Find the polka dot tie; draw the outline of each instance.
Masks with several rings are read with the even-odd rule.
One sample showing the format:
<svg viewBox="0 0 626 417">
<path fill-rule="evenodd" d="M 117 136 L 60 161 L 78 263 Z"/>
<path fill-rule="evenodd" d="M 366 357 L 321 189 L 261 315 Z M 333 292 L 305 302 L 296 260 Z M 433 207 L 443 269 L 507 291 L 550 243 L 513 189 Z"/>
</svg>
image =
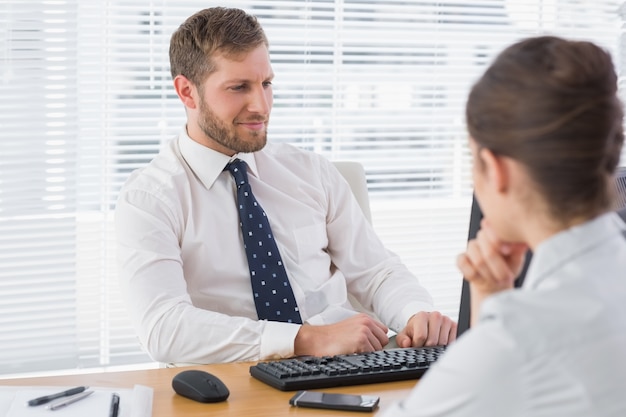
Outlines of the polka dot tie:
<svg viewBox="0 0 626 417">
<path fill-rule="evenodd" d="M 252 193 L 248 180 L 246 162 L 237 159 L 226 166 L 233 176 L 237 187 L 237 201 L 244 246 L 247 255 L 255 304 L 259 319 L 302 324 L 301 318 L 290 283 L 268 221 L 266 214 Z"/>
</svg>

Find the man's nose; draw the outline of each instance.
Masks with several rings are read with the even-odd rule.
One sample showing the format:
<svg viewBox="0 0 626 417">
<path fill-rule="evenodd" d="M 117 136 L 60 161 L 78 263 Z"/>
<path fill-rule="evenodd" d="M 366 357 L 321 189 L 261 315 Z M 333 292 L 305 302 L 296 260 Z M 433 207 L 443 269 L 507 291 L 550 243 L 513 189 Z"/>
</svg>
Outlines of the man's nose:
<svg viewBox="0 0 626 417">
<path fill-rule="evenodd" d="M 263 88 L 257 88 L 251 95 L 249 104 L 248 108 L 250 112 L 261 114 L 267 114 L 270 112 L 272 104 L 272 92 Z"/>
</svg>

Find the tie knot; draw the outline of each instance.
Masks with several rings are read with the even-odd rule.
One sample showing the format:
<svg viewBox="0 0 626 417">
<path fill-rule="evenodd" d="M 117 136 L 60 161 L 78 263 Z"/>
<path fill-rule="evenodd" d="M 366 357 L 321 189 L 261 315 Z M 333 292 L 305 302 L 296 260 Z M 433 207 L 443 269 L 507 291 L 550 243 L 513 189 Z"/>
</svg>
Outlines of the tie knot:
<svg viewBox="0 0 626 417">
<path fill-rule="evenodd" d="M 236 183 L 238 187 L 244 184 L 248 183 L 247 170 L 247 164 L 243 160 L 237 159 L 226 165 L 226 169 L 228 169 L 234 178 Z"/>
</svg>

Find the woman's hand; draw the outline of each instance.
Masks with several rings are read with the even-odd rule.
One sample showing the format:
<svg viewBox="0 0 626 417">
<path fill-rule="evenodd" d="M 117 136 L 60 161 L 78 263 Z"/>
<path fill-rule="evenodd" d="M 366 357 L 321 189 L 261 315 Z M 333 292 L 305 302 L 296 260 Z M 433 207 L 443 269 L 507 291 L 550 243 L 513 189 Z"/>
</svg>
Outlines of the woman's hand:
<svg viewBox="0 0 626 417">
<path fill-rule="evenodd" d="M 490 295 L 495 293 L 513 288 L 515 280 L 521 271 L 528 248 L 527 244 L 504 242 L 499 239 L 489 225 L 487 221 L 483 219 L 480 229 L 476 237 L 469 242 L 466 252 L 459 255 L 457 259 L 457 266 L 470 284 L 472 301 L 471 306 L 472 324 L 475 323 L 482 301 Z"/>
</svg>

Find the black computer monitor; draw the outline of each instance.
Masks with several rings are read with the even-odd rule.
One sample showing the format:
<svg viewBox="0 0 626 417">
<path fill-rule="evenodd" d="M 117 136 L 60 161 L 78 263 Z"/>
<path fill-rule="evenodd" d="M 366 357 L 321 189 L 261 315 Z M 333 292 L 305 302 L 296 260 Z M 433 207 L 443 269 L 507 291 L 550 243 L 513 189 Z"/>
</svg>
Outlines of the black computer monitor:
<svg viewBox="0 0 626 417">
<path fill-rule="evenodd" d="M 617 170 L 615 178 L 615 188 L 616 192 L 615 209 L 626 222 L 625 214 L 626 212 L 626 167 L 622 167 Z"/>
<path fill-rule="evenodd" d="M 469 283 L 463 278 L 459 310 L 458 323 L 457 338 L 470 327 L 470 294 Z M 626 221 L 626 167 L 622 167 L 617 170 L 615 177 L 616 196 L 614 208 L 621 217 Z M 480 222 L 483 216 L 479 205 L 475 198 L 473 198 L 470 216 L 470 220 L 468 236 L 468 241 L 475 238 L 480 226 Z M 515 287 L 520 287 L 523 283 L 527 269 L 532 258 L 532 254 L 530 250 L 527 254 L 523 268 L 519 276 L 515 281 Z"/>
</svg>

